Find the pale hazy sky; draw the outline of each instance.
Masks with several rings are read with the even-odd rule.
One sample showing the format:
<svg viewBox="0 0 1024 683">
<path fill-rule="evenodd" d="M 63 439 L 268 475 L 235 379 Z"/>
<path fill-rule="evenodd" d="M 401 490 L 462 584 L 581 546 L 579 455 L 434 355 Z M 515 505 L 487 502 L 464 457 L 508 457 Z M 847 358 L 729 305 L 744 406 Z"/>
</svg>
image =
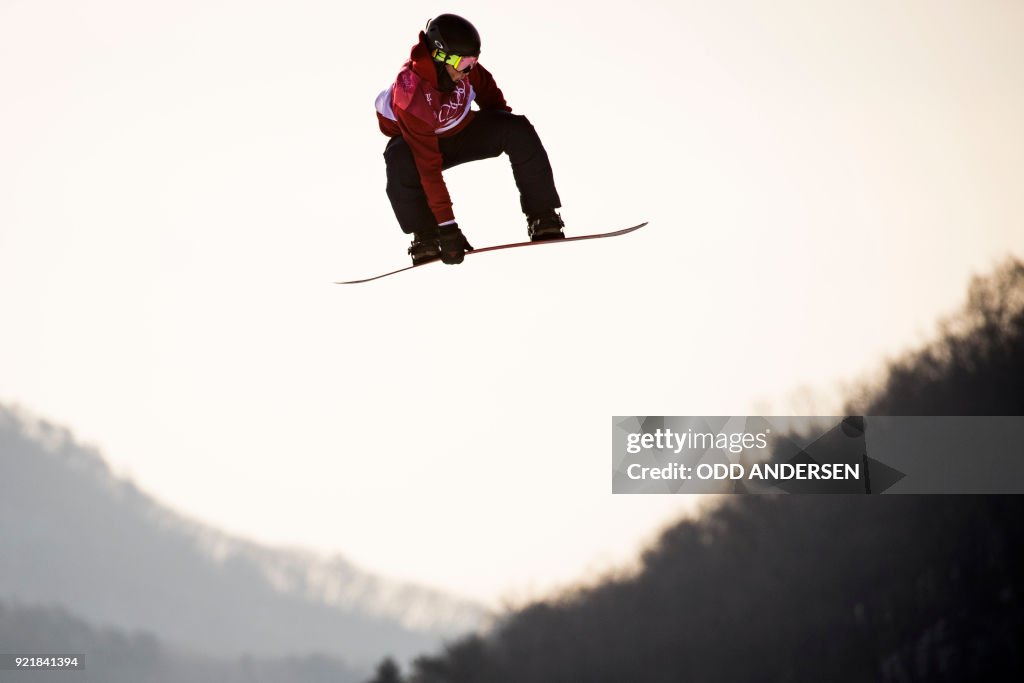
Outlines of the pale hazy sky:
<svg viewBox="0 0 1024 683">
<path fill-rule="evenodd" d="M 823 397 L 818 410 L 835 411 L 835 389 L 877 370 L 885 357 L 924 340 L 938 317 L 961 304 L 970 273 L 983 272 L 1008 253 L 1024 254 L 1024 40 L 1024 4 L 1017 2 L 632 2 L 626 12 L 584 3 L 476 3 L 435 7 L 418 3 L 182 1 L 0 1 L 0 399 L 67 426 L 145 489 L 186 514 L 255 539 L 340 553 L 369 569 L 437 585 L 492 602 L 540 590 L 626 558 L 687 502 L 673 497 L 610 496 L 610 416 L 786 413 L 801 387 Z M 406 244 L 389 209 L 373 99 L 393 78 L 426 18 L 445 11 L 463 13 L 482 31 L 483 57 L 516 112 L 528 114 L 549 149 L 569 234 L 616 229 L 648 219 L 651 226 L 627 238 L 477 256 L 458 267 L 436 266 L 353 288 L 329 284 L 402 266 Z M 506 159 L 463 166 L 446 174 L 460 224 L 476 246 L 524 239 L 525 229 Z"/>
</svg>

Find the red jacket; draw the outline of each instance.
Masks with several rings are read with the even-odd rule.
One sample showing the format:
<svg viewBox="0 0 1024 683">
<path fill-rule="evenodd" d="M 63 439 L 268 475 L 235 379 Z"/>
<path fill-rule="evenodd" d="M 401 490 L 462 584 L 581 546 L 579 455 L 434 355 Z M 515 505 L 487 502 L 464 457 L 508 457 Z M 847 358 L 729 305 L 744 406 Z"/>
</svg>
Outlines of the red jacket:
<svg viewBox="0 0 1024 683">
<path fill-rule="evenodd" d="M 446 93 L 439 91 L 437 74 L 424 33 L 420 32 L 419 43 L 412 48 L 410 58 L 399 73 L 394 83 L 376 98 L 376 109 L 381 132 L 390 137 L 401 136 L 411 148 L 418 172 L 431 210 L 439 224 L 454 220 L 452 202 L 442 175 L 442 158 L 437 138 L 454 135 L 463 129 L 473 118 L 472 103 L 476 101 L 480 109 L 499 109 L 512 112 L 490 73 L 477 62 L 468 77 L 456 84 L 454 92 Z"/>
</svg>

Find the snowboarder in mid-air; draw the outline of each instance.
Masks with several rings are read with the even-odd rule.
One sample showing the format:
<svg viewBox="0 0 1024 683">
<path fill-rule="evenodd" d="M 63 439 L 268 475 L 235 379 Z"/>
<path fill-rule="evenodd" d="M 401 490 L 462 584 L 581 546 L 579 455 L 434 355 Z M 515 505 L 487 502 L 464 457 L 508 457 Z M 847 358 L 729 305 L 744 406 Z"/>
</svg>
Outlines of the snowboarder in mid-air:
<svg viewBox="0 0 1024 683">
<path fill-rule="evenodd" d="M 443 14 L 429 21 L 394 83 L 375 99 L 380 130 L 390 138 L 384 152 L 387 171 L 387 193 L 402 231 L 413 236 L 409 250 L 414 266 L 439 259 L 448 264 L 462 263 L 465 253 L 473 250 L 456 221 L 442 171 L 468 162 L 508 154 L 532 242 L 563 239 L 563 222 L 556 210 L 561 207 L 548 157 L 536 131 L 525 116 L 513 114 L 491 74 L 478 61 L 482 44 L 476 28 L 467 20 L 454 14 Z M 475 101 L 480 110 L 470 109 Z"/>
</svg>

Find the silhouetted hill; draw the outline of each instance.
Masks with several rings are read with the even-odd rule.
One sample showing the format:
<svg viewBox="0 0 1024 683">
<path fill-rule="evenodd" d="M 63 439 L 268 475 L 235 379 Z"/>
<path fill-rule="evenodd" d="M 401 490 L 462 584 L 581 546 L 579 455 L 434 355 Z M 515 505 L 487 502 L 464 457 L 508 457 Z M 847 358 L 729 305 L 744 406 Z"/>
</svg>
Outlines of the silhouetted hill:
<svg viewBox="0 0 1024 683">
<path fill-rule="evenodd" d="M 1024 262 L 1010 258 L 986 277 L 974 277 L 970 283 L 966 305 L 957 313 L 940 322 L 938 338 L 923 348 L 913 351 L 890 363 L 879 386 L 867 386 L 847 406 L 846 414 L 881 415 L 1024 415 Z"/>
<path fill-rule="evenodd" d="M 407 655 L 432 647 L 441 637 L 476 627 L 483 613 L 474 605 L 425 588 L 385 581 L 365 573 L 340 558 L 324 559 L 310 554 L 272 549 L 234 538 L 184 518 L 153 501 L 131 483 L 115 478 L 97 453 L 79 445 L 63 430 L 0 407 L 0 600 L 15 599 L 24 604 L 60 605 L 96 624 L 128 630 L 145 629 L 170 645 L 219 656 L 252 654 L 267 658 L 321 651 L 364 666 L 385 654 Z"/>
<path fill-rule="evenodd" d="M 361 677 L 336 659 L 315 655 L 281 658 L 224 658 L 206 657 L 175 651 L 167 647 L 150 633 L 97 628 L 59 608 L 27 607 L 0 603 L 0 648 L 3 652 L 85 654 L 85 669 L 77 671 L 0 671 L 0 679 L 7 683 L 173 683 L 246 683 L 254 681 L 273 681 L 277 683 L 353 683 Z"/>
<path fill-rule="evenodd" d="M 374 681 L 425 683 L 500 683 L 726 681 L 882 681 L 889 683 L 974 680 L 1021 681 L 1024 667 L 1018 644 L 1024 641 L 1024 535 L 1020 524 L 1024 503 L 1020 496 L 736 496 L 698 520 L 687 520 L 668 528 L 643 556 L 640 570 L 631 576 L 610 576 L 597 586 L 569 591 L 507 615 L 491 633 L 467 636 L 434 655 L 420 657 L 405 680 L 383 666 Z M 1011 260 L 990 276 L 973 280 L 966 309 L 941 325 L 937 341 L 890 364 L 882 383 L 852 400 L 850 413 L 877 415 L 1021 415 L 1024 398 L 1024 265 Z"/>
</svg>

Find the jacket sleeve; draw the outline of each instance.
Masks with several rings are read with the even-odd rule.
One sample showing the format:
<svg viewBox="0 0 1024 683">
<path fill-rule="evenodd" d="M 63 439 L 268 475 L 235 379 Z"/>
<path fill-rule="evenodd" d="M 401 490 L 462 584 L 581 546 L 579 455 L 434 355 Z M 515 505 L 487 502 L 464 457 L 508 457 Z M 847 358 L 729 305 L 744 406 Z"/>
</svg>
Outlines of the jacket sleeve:
<svg viewBox="0 0 1024 683">
<path fill-rule="evenodd" d="M 482 110 L 492 110 L 496 109 L 511 112 L 511 107 L 507 104 L 502 92 L 496 83 L 491 73 L 478 63 L 472 73 L 478 73 L 473 84 L 476 91 L 476 101 Z"/>
<path fill-rule="evenodd" d="M 399 106 L 395 108 L 395 114 L 402 137 L 411 149 L 417 170 L 431 210 L 438 224 L 454 221 L 454 213 L 449 193 L 442 174 L 442 157 L 432 120 L 423 120 L 431 112 L 425 103 L 416 102 L 416 98 L 422 98 L 422 93 L 414 93 L 411 101 L 406 102 L 407 106 Z"/>
</svg>

